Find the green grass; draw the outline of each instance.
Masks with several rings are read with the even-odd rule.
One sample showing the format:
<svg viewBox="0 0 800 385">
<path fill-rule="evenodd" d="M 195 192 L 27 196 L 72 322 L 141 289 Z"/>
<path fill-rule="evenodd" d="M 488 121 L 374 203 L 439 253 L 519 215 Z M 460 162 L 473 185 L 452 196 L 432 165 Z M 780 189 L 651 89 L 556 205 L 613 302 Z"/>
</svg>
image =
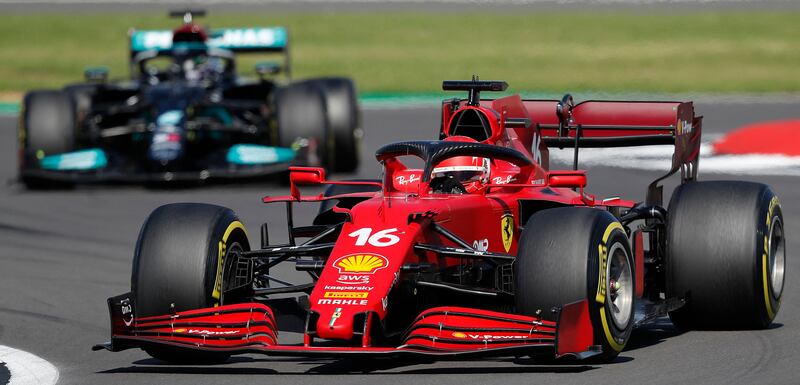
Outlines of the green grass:
<svg viewBox="0 0 800 385">
<path fill-rule="evenodd" d="M 478 74 L 484 79 L 507 79 L 512 89 L 545 92 L 580 91 L 677 93 L 681 92 L 737 93 L 800 92 L 800 12 L 760 12 L 650 13 L 498 12 L 436 13 L 320 12 L 296 13 L 213 13 L 203 22 L 218 27 L 286 25 L 290 28 L 295 77 L 340 74 L 353 76 L 362 92 L 437 92 L 443 79 L 459 79 Z M 137 14 L 12 14 L 0 14 L 0 93 L 19 92 L 38 87 L 53 87 L 81 79 L 85 66 L 107 65 L 113 77 L 127 76 L 127 28 L 171 28 L 178 21 L 156 12 Z M 254 59 L 240 61 L 240 69 L 250 73 Z"/>
</svg>

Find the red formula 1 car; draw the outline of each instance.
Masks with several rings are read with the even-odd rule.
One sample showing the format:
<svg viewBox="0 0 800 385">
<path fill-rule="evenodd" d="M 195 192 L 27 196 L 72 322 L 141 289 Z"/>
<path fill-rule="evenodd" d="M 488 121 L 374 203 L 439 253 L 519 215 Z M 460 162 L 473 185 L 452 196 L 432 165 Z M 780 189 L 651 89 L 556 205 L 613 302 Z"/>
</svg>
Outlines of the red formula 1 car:
<svg viewBox="0 0 800 385">
<path fill-rule="evenodd" d="M 524 100 L 517 96 L 481 101 L 479 92 L 505 90 L 505 82 L 470 81 L 444 82 L 444 90 L 469 90 L 469 98 L 443 102 L 440 140 L 391 143 L 376 151 L 384 170 L 380 181 L 329 181 L 321 168 L 292 168 L 290 196 L 263 198 L 264 203 L 285 203 L 288 216 L 289 244 L 270 246 L 266 223 L 261 230 L 261 249 L 251 251 L 244 226 L 230 209 L 204 204 L 171 204 L 156 209 L 143 225 L 135 252 L 131 293 L 108 299 L 113 329 L 111 341 L 95 348 L 117 351 L 139 346 L 156 358 L 172 362 L 215 362 L 240 353 L 297 356 L 432 356 L 436 358 L 478 356 L 591 357 L 602 362 L 613 359 L 627 344 L 632 328 L 667 314 L 679 328 L 765 328 L 772 322 L 780 305 L 784 275 L 785 248 L 783 220 L 779 201 L 768 186 L 751 182 L 696 182 L 701 125 L 691 103 L 590 101 L 574 105 L 568 95 L 562 101 Z M 675 145 L 671 171 L 648 186 L 647 198 L 639 203 L 614 197 L 603 199 L 587 193 L 585 171 L 548 169 L 548 147 L 576 147 L 599 147 L 648 145 Z M 304 317 L 303 343 L 292 345 L 279 343 L 276 316 L 289 312 Z M 292 285 L 269 274 L 272 267 L 285 263 L 309 274 L 311 283 Z M 294 203 L 322 202 L 312 226 L 294 226 L 292 212 Z M 665 209 L 659 181 L 680 171 L 681 181 Z M 330 185 L 323 195 L 305 197 L 297 188 L 301 185 Z M 275 299 L 284 293 L 307 293 L 300 301 Z"/>
</svg>

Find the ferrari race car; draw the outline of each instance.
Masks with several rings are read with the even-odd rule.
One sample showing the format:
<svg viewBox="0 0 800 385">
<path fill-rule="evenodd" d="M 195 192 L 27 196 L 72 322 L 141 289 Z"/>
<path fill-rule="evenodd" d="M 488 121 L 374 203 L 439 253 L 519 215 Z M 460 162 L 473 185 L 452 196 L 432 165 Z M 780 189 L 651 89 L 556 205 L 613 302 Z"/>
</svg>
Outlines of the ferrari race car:
<svg viewBox="0 0 800 385">
<path fill-rule="evenodd" d="M 173 31 L 135 30 L 130 31 L 130 80 L 109 82 L 107 69 L 87 69 L 85 82 L 69 85 L 60 90 L 41 90 L 29 92 L 24 98 L 19 128 L 19 179 L 30 187 L 49 186 L 53 184 L 96 181 L 165 181 L 252 177 L 287 170 L 290 165 L 320 166 L 332 171 L 350 172 L 358 167 L 357 147 L 361 134 L 354 83 L 348 78 L 320 78 L 291 83 L 287 29 L 281 28 L 206 29 L 193 21 L 202 11 L 171 12 L 183 18 L 183 25 Z M 237 75 L 235 53 L 254 53 L 281 55 L 283 62 L 260 62 L 255 66 L 260 78 L 249 79 Z"/>
<path fill-rule="evenodd" d="M 131 292 L 108 299 L 111 322 L 111 341 L 94 348 L 116 351 L 139 347 L 158 359 L 179 363 L 220 362 L 233 354 L 260 353 L 269 355 L 338 357 L 421 356 L 437 359 L 471 356 L 532 356 L 550 361 L 563 357 L 609 362 L 625 348 L 633 328 L 666 315 L 681 329 L 767 328 L 779 310 L 784 280 L 785 238 L 780 202 L 768 186 L 753 182 L 696 182 L 702 120 L 688 102 L 588 101 L 575 105 L 568 94 L 563 100 L 524 100 L 517 96 L 481 100 L 480 92 L 505 90 L 505 81 L 445 81 L 444 90 L 469 90 L 469 98 L 448 100 L 442 104 L 441 140 L 392 143 L 377 150 L 376 157 L 383 167 L 382 179 L 371 181 L 328 181 L 322 168 L 296 167 L 290 170 L 290 195 L 263 198 L 263 203 L 286 205 L 289 238 L 287 244 L 270 244 L 266 222 L 261 228 L 261 248 L 251 249 L 247 231 L 231 209 L 199 203 L 169 204 L 156 209 L 142 227 L 134 255 Z M 643 201 L 596 197 L 586 191 L 586 171 L 549 169 L 548 147 L 575 147 L 599 147 L 652 145 L 674 145 L 671 171 L 651 184 Z M 293 313 L 305 319 L 302 344 L 281 343 L 276 318 Z M 309 274 L 308 283 L 292 284 L 270 274 L 277 264 L 288 264 Z M 293 205 L 319 201 L 319 212 L 310 225 L 294 226 Z M 681 179 L 667 206 L 663 205 L 661 180 L 679 172 Z M 330 186 L 320 195 L 302 195 L 301 185 Z M 299 299 L 279 299 L 287 293 L 300 293 Z M 408 168 L 415 161 L 423 168 Z"/>
</svg>

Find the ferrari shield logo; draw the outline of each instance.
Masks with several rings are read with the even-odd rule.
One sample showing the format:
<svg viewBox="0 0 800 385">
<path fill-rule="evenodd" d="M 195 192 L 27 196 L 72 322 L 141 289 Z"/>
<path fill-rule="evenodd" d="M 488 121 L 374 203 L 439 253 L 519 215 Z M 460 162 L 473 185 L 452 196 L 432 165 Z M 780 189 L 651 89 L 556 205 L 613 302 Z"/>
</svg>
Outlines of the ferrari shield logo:
<svg viewBox="0 0 800 385">
<path fill-rule="evenodd" d="M 514 218 L 512 214 L 504 214 L 501 220 L 501 234 L 504 248 L 507 253 L 510 249 L 512 244 L 514 232 Z"/>
</svg>

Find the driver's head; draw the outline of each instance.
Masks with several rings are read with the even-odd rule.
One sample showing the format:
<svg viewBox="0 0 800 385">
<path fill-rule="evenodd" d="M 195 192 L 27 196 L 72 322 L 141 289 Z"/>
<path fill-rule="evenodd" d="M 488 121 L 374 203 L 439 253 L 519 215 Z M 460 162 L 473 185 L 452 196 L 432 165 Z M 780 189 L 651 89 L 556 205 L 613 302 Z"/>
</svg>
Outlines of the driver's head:
<svg viewBox="0 0 800 385">
<path fill-rule="evenodd" d="M 438 177 L 440 181 L 448 179 L 461 184 L 467 192 L 471 193 L 478 190 L 487 183 L 490 175 L 490 162 L 488 158 L 473 156 L 459 156 L 446 159 L 435 166 L 432 171 L 431 176 L 435 181 Z M 452 136 L 443 140 L 454 142 L 467 142 L 478 143 L 475 139 L 463 136 Z"/>
<path fill-rule="evenodd" d="M 489 161 L 487 158 L 470 156 L 460 156 L 447 159 L 438 164 L 432 171 L 432 178 L 443 177 L 450 177 L 463 184 L 474 182 L 480 182 L 484 183 L 488 180 L 489 174 Z"/>
</svg>

